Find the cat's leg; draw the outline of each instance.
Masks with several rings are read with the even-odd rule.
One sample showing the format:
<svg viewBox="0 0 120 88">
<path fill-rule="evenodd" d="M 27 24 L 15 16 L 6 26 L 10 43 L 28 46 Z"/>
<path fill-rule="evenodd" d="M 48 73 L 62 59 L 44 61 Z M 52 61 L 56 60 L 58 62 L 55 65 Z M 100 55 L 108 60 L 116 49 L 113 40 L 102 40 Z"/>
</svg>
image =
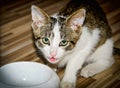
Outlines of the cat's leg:
<svg viewBox="0 0 120 88">
<path fill-rule="evenodd" d="M 84 67 L 83 68 L 81 71 L 80 75 L 87 78 L 92 76 L 98 73 L 103 71 L 111 66 L 114 62 L 114 60 L 112 56 L 113 48 L 113 43 L 111 39 L 108 39 L 104 45 L 103 45 L 95 51 L 95 53 L 91 56 L 92 57 L 87 59 L 92 59 L 90 60 L 94 62 L 92 63 L 91 63 Z"/>
<path fill-rule="evenodd" d="M 69 60 L 66 67 L 65 74 L 61 82 L 61 88 L 75 88 L 76 82 L 77 77 L 76 76 L 79 69 L 81 69 L 82 66 L 86 59 L 92 52 L 97 43 L 98 43 L 99 39 L 99 35 L 100 31 L 97 29 L 95 29 L 92 33 L 92 35 L 89 42 L 87 43 L 86 47 L 82 50 L 78 51 L 78 48 L 77 51 L 72 54 L 74 56 L 70 57 L 73 58 Z"/>
<path fill-rule="evenodd" d="M 101 60 L 98 61 L 91 64 L 89 64 L 86 66 L 81 70 L 81 74 L 80 75 L 86 78 L 90 77 L 96 74 L 101 72 L 110 67 L 113 63 L 113 61 Z"/>
<path fill-rule="evenodd" d="M 73 60 L 72 58 L 68 63 L 66 67 L 65 74 L 61 82 L 61 88 L 75 88 L 76 81 L 76 77 L 77 71 L 81 68 L 83 64 L 85 59 L 80 58 L 78 55 L 75 55 Z M 87 56 L 85 55 L 83 58 L 84 58 Z M 81 54 L 82 54 L 82 53 L 81 52 Z M 80 59 L 81 59 L 81 60 L 80 61 Z"/>
</svg>

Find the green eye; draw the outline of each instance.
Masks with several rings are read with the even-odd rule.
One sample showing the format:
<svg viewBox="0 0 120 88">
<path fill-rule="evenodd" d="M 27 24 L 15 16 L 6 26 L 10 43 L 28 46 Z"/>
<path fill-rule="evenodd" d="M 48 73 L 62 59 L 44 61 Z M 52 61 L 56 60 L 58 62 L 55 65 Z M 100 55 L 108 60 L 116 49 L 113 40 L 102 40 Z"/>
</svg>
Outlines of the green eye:
<svg viewBox="0 0 120 88">
<path fill-rule="evenodd" d="M 60 46 L 65 46 L 69 43 L 65 40 L 62 40 L 60 43 Z"/>
<path fill-rule="evenodd" d="M 43 37 L 42 40 L 43 43 L 46 44 L 50 44 L 49 38 L 45 37 Z"/>
</svg>

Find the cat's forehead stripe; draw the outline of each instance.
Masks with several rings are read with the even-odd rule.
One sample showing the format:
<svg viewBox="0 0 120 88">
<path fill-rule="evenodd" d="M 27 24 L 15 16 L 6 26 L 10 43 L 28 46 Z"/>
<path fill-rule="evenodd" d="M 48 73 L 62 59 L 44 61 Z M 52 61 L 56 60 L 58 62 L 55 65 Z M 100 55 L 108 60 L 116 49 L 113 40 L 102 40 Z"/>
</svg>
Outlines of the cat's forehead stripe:
<svg viewBox="0 0 120 88">
<path fill-rule="evenodd" d="M 72 31 L 73 30 L 69 29 L 70 30 L 66 29 L 66 25 L 62 23 L 62 22 L 59 17 L 57 18 L 53 18 L 57 20 L 56 21 L 54 25 L 53 32 L 54 35 L 53 40 L 53 46 L 55 46 L 55 47 L 59 45 L 59 44 L 62 39 L 65 39 L 70 42 L 70 45 L 66 47 L 66 50 L 70 50 L 73 49 L 76 43 L 76 39 L 72 38 L 72 34 L 73 36 Z"/>
<path fill-rule="evenodd" d="M 53 31 L 54 36 L 52 45 L 54 46 L 52 47 L 56 47 L 56 44 L 58 46 L 61 39 L 60 36 L 60 26 L 57 20 L 54 26 Z"/>
<path fill-rule="evenodd" d="M 65 18 L 57 16 L 53 16 L 55 17 L 50 17 L 53 19 L 50 19 L 54 21 L 52 25 L 55 27 L 56 26 L 56 22 L 59 27 L 59 29 L 58 29 L 60 33 L 61 38 L 63 38 L 63 34 L 61 30 L 64 30 L 65 29 L 64 25 L 65 26 L 63 23 L 63 22 L 65 19 Z M 53 29 L 52 28 L 52 30 L 53 30 Z"/>
</svg>

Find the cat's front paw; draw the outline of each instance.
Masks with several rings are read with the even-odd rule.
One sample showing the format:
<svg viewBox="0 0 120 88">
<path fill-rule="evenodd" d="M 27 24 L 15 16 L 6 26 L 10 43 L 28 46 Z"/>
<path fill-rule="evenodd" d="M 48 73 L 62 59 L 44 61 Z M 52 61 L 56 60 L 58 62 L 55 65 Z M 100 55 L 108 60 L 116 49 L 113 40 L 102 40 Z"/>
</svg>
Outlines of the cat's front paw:
<svg viewBox="0 0 120 88">
<path fill-rule="evenodd" d="M 96 71 L 95 73 L 95 69 L 94 69 L 89 66 L 84 67 L 81 71 L 80 74 L 80 75 L 86 78 L 90 77 L 94 75 L 95 75 Z"/>
<path fill-rule="evenodd" d="M 76 77 L 72 76 L 67 76 L 69 77 L 63 77 L 62 82 L 61 80 L 60 88 L 75 88 L 76 82 Z"/>
<path fill-rule="evenodd" d="M 70 82 L 66 81 L 62 81 L 60 85 L 60 88 L 75 88 L 75 83 Z"/>
</svg>

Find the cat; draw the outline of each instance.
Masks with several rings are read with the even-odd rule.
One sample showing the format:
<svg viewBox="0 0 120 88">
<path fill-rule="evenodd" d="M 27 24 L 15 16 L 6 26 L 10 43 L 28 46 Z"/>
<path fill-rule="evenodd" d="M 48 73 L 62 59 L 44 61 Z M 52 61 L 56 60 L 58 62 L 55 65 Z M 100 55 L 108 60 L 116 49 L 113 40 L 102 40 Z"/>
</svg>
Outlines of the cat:
<svg viewBox="0 0 120 88">
<path fill-rule="evenodd" d="M 108 24 L 106 17 L 103 11 L 99 5 L 95 0 L 71 0 L 67 5 L 60 10 L 60 12 L 52 16 L 49 16 L 45 11 L 38 7 L 34 5 L 31 8 L 32 20 L 32 24 L 31 24 L 35 41 L 35 44 L 38 49 L 42 54 L 45 59 L 49 62 L 53 64 L 58 64 L 58 67 L 65 67 L 66 65 L 65 73 L 62 80 L 61 81 L 61 85 L 60 83 L 61 88 L 75 88 L 76 84 L 77 74 L 79 74 L 84 77 L 87 78 L 92 76 L 105 70 L 111 66 L 114 62 L 113 53 L 113 43 L 111 29 Z"/>
</svg>

